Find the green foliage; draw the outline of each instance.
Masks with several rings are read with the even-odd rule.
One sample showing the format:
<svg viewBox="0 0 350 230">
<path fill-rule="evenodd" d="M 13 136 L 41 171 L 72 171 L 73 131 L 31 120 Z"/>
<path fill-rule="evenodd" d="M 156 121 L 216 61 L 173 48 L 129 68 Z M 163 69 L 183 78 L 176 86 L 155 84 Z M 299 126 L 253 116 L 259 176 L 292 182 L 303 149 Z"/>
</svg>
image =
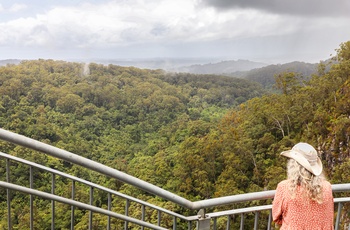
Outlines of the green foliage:
<svg viewBox="0 0 350 230">
<path fill-rule="evenodd" d="M 318 64 L 313 64 L 294 61 L 296 62 L 292 62 L 284 64 L 270 65 L 260 68 L 253 69 L 249 71 L 238 73 L 233 73 L 232 76 L 239 76 L 242 78 L 256 82 L 260 83 L 264 88 L 269 89 L 273 89 L 276 82 L 275 80 L 275 76 L 282 75 L 285 73 L 293 73 L 299 76 L 304 78 L 306 81 L 312 74 L 316 74 L 317 70 L 322 70 L 317 68 Z M 323 62 L 319 63 L 325 67 L 324 70 L 329 69 L 324 65 L 328 62 Z"/>
<path fill-rule="evenodd" d="M 189 197 L 211 197 L 214 189 L 215 181 L 221 169 L 221 163 L 216 163 L 220 153 L 216 137 L 204 138 L 228 110 L 245 101 L 262 94 L 263 90 L 257 84 L 234 78 L 207 75 L 169 74 L 159 70 L 144 70 L 131 67 L 105 66 L 93 63 L 89 64 L 89 71 L 84 71 L 86 64 L 47 60 L 24 61 L 19 64 L 0 67 L 0 123 L 1 127 L 72 152 L 112 167 L 159 186 Z M 147 200 L 144 193 L 118 182 L 101 178 L 100 176 L 49 156 L 1 142 L 2 151 L 32 161 L 78 176 Z M 35 215 L 40 217 L 40 229 L 50 228 L 49 202 L 36 203 Z M 12 162 L 10 178 L 15 178 L 18 184 L 28 186 L 28 168 Z M 50 193 L 51 176 L 35 171 L 35 188 Z M 68 228 L 69 216 L 69 207 L 65 205 L 57 205 L 57 212 L 61 217 L 55 227 L 64 229 Z M 23 223 L 27 224 L 28 215 L 16 214 L 28 203 L 25 197 L 16 195 L 17 200 L 13 202 L 16 218 L 24 218 Z M 85 228 L 88 214 L 83 210 L 76 211 L 76 229 Z M 56 191 L 69 198 L 69 187 L 64 180 L 57 178 Z M 88 189 L 77 186 L 76 198 L 84 202 L 88 202 Z M 191 182 L 192 189 L 178 190 L 186 186 L 185 181 L 192 177 Z M 93 224 L 99 226 L 107 221 L 102 218 Z M 192 167 L 190 162 L 196 163 L 196 171 L 191 171 Z M 105 203 L 103 199 L 95 199 L 96 202 Z M 179 176 L 185 167 L 187 173 Z M 25 228 L 29 226 L 21 226 L 19 222 L 14 225 Z M 212 141 L 217 147 L 211 146 Z M 1 167 L 2 173 L 6 169 Z"/>
<path fill-rule="evenodd" d="M 143 70 L 131 67 L 107 66 L 91 63 L 88 73 L 83 71 L 85 64 L 47 60 L 25 61 L 19 64 L 0 67 L 0 125 L 4 128 L 75 153 L 127 173 L 192 200 L 198 200 L 228 195 L 274 189 L 279 181 L 285 178 L 285 159 L 279 156 L 280 152 L 300 141 L 308 142 L 318 148 L 328 178 L 335 183 L 345 183 L 350 181 L 348 170 L 349 162 L 350 107 L 348 102 L 350 95 L 350 81 L 349 41 L 340 45 L 336 62 L 326 72 L 324 64 L 320 66 L 318 73 L 307 80 L 292 72 L 286 72 L 276 76 L 276 86 L 282 93 L 265 94 L 259 85 L 245 80 L 228 77 L 179 73 L 166 73 L 161 70 Z M 109 179 L 54 158 L 5 143 L 0 141 L 1 151 L 63 171 L 170 209 L 187 214 L 193 214 L 175 205 L 117 181 Z M 18 220 L 16 226 L 26 228 L 28 216 L 20 212 L 27 209 L 27 197 L 16 194 L 13 203 L 13 212 Z M 35 200 L 36 204 L 35 216 L 41 216 L 36 225 L 41 229 L 50 228 L 49 203 Z M 12 163 L 11 168 L 11 177 L 16 179 L 19 184 L 28 185 L 28 168 Z M 69 206 L 57 204 L 57 211 L 61 217 L 56 226 L 62 229 L 69 228 Z M 51 176 L 36 172 L 35 187 L 44 191 L 50 191 Z M 84 229 L 88 220 L 89 212 L 77 209 L 76 214 L 76 229 Z M 56 191 L 69 197 L 70 191 L 69 183 L 57 178 Z M 89 192 L 87 187 L 77 185 L 76 192 L 77 200 L 88 202 Z M 125 205 L 115 196 L 112 200 L 113 210 L 122 214 Z M 0 216 L 6 216 L 5 191 L 0 190 Z M 98 206 L 106 206 L 106 194 L 96 193 L 94 199 Z M 104 216 L 96 215 L 94 225 L 97 229 L 107 224 Z M 131 216 L 140 217 L 140 208 L 132 203 L 129 211 Z M 156 220 L 156 214 L 148 210 L 147 217 L 152 221 Z M 113 225 L 123 228 L 123 222 L 113 219 Z M 0 172 L 4 173 L 5 161 L 1 161 Z M 0 226 L 6 226 L 6 219 L 1 219 Z M 217 221 L 222 228 L 225 223 L 221 219 Z M 168 219 L 169 228 L 173 219 Z M 237 203 L 234 208 L 241 207 Z"/>
</svg>

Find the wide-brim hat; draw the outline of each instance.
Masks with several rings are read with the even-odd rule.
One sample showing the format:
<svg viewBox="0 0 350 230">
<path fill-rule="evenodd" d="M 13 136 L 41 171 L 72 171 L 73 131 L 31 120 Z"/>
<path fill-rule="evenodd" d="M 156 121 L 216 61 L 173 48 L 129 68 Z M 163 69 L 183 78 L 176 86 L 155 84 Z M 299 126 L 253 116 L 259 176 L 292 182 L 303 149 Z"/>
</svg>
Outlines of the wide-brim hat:
<svg viewBox="0 0 350 230">
<path fill-rule="evenodd" d="M 316 176 L 319 176 L 322 172 L 323 168 L 321 159 L 318 157 L 317 152 L 314 147 L 307 143 L 302 143 L 302 142 L 293 146 L 292 150 L 284 151 L 281 154 L 281 155 L 295 160 L 306 169 L 310 172 Z"/>
</svg>

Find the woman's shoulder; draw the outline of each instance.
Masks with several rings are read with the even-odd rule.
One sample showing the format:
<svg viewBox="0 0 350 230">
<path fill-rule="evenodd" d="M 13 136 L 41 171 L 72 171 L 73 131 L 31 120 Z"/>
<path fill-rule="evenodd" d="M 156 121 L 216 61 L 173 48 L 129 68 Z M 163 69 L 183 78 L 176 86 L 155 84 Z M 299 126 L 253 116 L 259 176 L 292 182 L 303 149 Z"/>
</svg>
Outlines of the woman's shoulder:
<svg viewBox="0 0 350 230">
<path fill-rule="evenodd" d="M 277 188 L 284 188 L 288 186 L 290 182 L 288 181 L 290 180 L 283 180 L 279 182 L 277 186 Z"/>
<path fill-rule="evenodd" d="M 325 188 L 331 190 L 332 190 L 332 187 L 330 182 L 326 180 L 325 179 L 322 183 L 323 188 Z"/>
</svg>

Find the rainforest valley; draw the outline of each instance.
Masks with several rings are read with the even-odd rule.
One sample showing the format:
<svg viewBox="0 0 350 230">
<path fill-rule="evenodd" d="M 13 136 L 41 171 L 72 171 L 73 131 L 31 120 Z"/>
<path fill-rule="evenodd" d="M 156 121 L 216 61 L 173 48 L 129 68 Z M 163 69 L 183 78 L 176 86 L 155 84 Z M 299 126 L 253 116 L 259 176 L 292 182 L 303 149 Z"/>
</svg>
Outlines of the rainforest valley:
<svg viewBox="0 0 350 230">
<path fill-rule="evenodd" d="M 193 201 L 230 195 L 275 189 L 278 182 L 286 178 L 285 166 L 286 160 L 279 156 L 280 152 L 300 141 L 308 142 L 319 150 L 327 178 L 333 183 L 349 183 L 350 176 L 350 42 L 341 43 L 332 63 L 319 64 L 317 75 L 304 76 L 291 72 L 286 72 L 276 75 L 274 90 L 268 90 L 256 82 L 225 76 L 182 73 L 169 73 L 162 70 L 152 70 L 112 65 L 89 64 L 49 60 L 30 60 L 0 67 L 0 128 L 12 131 L 96 161 L 141 179 Z M 98 174 L 52 157 L 0 141 L 0 151 L 51 167 L 155 204 L 169 208 L 172 204 L 113 179 L 103 178 Z M 20 230 L 20 218 L 30 218 L 21 214 L 27 208 L 23 196 L 15 196 L 12 204 L 18 219 L 18 225 Z M 43 229 L 51 223 L 46 202 L 37 205 L 37 215 L 41 216 Z M 28 183 L 27 168 L 14 167 L 13 172 L 18 184 Z M 0 216 L 6 215 L 6 190 L 0 187 Z M 49 191 L 48 178 L 36 178 L 36 188 Z M 0 179 L 6 181 L 5 160 L 0 159 Z M 82 210 L 75 229 L 83 229 L 83 220 L 87 215 Z M 69 215 L 56 224 L 63 230 L 69 224 Z M 70 194 L 63 182 L 57 182 L 57 191 Z M 77 190 L 78 196 L 86 197 L 89 191 Z M 66 206 L 57 206 L 64 217 Z M 6 226 L 6 220 L 0 219 L 0 226 Z M 174 211 L 181 211 L 181 207 L 173 207 Z M 101 196 L 101 203 L 106 197 Z"/>
</svg>

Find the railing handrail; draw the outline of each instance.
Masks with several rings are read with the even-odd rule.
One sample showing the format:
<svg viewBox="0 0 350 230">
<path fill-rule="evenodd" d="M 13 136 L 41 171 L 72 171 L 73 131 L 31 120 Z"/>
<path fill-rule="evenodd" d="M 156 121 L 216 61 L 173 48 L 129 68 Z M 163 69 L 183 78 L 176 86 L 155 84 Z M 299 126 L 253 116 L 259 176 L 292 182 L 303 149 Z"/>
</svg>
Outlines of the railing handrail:
<svg viewBox="0 0 350 230">
<path fill-rule="evenodd" d="M 212 218 L 224 216 L 239 214 L 246 213 L 256 212 L 270 210 L 272 209 L 272 204 L 268 204 L 270 205 L 264 205 L 248 207 L 243 208 L 233 209 L 223 211 L 219 211 L 212 213 L 206 213 L 206 216 Z M 345 203 L 350 202 L 350 197 L 345 197 L 341 198 L 334 198 L 334 203 Z M 198 218 L 197 214 L 196 216 L 191 216 L 187 217 L 187 220 L 191 221 L 199 219 Z"/>
<path fill-rule="evenodd" d="M 14 184 L 2 181 L 0 181 L 0 187 L 22 192 L 29 194 L 34 195 L 47 199 L 52 200 L 82 208 L 99 213 L 104 214 L 124 220 L 138 224 L 142 226 L 148 227 L 152 227 L 155 229 L 165 229 L 158 226 L 152 225 L 147 225 L 147 222 L 141 221 L 140 220 L 113 212 L 87 204 L 62 197 L 52 194 L 21 186 Z M 206 217 L 213 218 L 224 216 L 254 212 L 260 211 L 271 210 L 272 206 L 271 204 L 269 205 L 265 205 L 249 207 L 244 208 L 234 209 L 212 213 L 206 213 Z M 344 197 L 340 198 L 334 198 L 334 203 L 341 203 L 350 202 L 350 197 Z M 189 221 L 193 221 L 198 220 L 198 215 L 193 216 L 187 216 L 189 217 L 182 216 L 182 219 Z M 170 210 L 169 214 L 173 214 Z"/>
<path fill-rule="evenodd" d="M 0 139 L 35 150 L 75 164 L 103 174 L 139 188 L 142 190 L 158 196 L 173 202 L 182 206 L 193 210 L 193 203 L 186 199 L 159 187 L 129 175 L 120 171 L 91 160 L 70 152 L 53 146 L 16 133 L 0 128 Z"/>
<path fill-rule="evenodd" d="M 170 215 L 175 216 L 182 219 L 186 219 L 186 217 L 182 215 L 163 208 L 149 203 L 147 202 L 133 197 L 119 192 L 105 187 L 94 183 L 66 173 L 45 166 L 14 156 L 4 153 L 0 151 L 0 157 L 2 157 L 8 159 L 34 167 L 54 174 L 60 176 L 70 179 L 74 181 L 82 183 L 91 187 L 96 188 L 114 195 L 118 196 L 127 200 L 133 201 L 140 204 L 147 206 L 156 210 L 161 211 Z"/>
<path fill-rule="evenodd" d="M 0 128 L 0 139 L 35 150 L 84 167 L 132 185 L 142 190 L 149 192 L 167 200 L 171 201 L 181 206 L 192 210 L 196 210 L 235 203 L 257 200 L 272 199 L 275 193 L 275 190 L 271 190 L 259 192 L 241 194 L 210 199 L 192 202 L 180 196 L 165 190 L 159 187 L 134 177 L 120 171 L 83 157 L 70 152 L 30 138 Z M 333 193 L 334 192 L 350 191 L 350 183 L 346 184 L 332 184 Z"/>
<path fill-rule="evenodd" d="M 144 221 L 127 216 L 116 213 L 108 210 L 91 205 L 70 199 L 49 193 L 25 187 L 10 183 L 2 181 L 0 181 L 0 187 L 13 190 L 22 192 L 40 197 L 45 198 L 43 199 L 53 200 L 58 202 L 67 204 L 87 210 L 93 211 L 94 212 L 103 214 L 123 220 L 137 224 L 141 226 L 147 227 L 153 229 L 162 230 L 166 230 L 166 228 L 160 227 Z"/>
<path fill-rule="evenodd" d="M 92 212 L 100 213 L 108 216 L 117 218 L 125 221 L 125 230 L 130 222 L 142 226 L 154 229 L 165 229 L 160 226 L 160 212 L 166 213 L 174 217 L 174 222 L 173 229 L 176 229 L 176 218 L 184 220 L 188 222 L 189 230 L 192 221 L 197 221 L 197 225 L 198 229 L 207 229 L 207 223 L 213 218 L 216 227 L 216 218 L 223 216 L 227 216 L 227 226 L 229 226 L 231 215 L 241 214 L 241 228 L 244 224 L 244 220 L 243 213 L 255 212 L 254 229 L 257 229 L 259 212 L 270 210 L 268 225 L 269 230 L 271 227 L 271 204 L 234 209 L 209 213 L 204 212 L 206 208 L 217 207 L 223 205 L 229 205 L 235 203 L 240 203 L 258 200 L 262 200 L 273 199 L 276 191 L 272 190 L 234 195 L 192 202 L 182 197 L 149 183 L 112 168 L 70 152 L 0 128 L 0 139 L 34 150 L 47 154 L 54 157 L 86 168 L 134 186 L 142 190 L 158 196 L 190 210 L 202 210 L 195 216 L 185 216 L 160 207 L 102 186 L 48 167 L 4 153 L 0 152 L 0 157 L 7 159 L 7 174 L 9 171 L 9 159 L 30 166 L 30 183 L 32 183 L 32 167 L 52 173 L 53 177 L 52 188 L 54 188 L 54 175 L 62 176 L 73 181 L 72 185 L 74 188 L 74 182 L 80 182 L 90 187 L 90 204 L 83 203 L 75 200 L 62 197 L 52 193 L 36 190 L 30 184 L 30 188 L 10 183 L 9 177 L 6 181 L 0 181 L 0 187 L 7 188 L 8 223 L 11 227 L 10 202 L 9 190 L 15 190 L 29 194 L 39 196 L 48 200 L 69 204 L 75 207 L 79 207 L 90 211 L 89 218 L 89 226 L 92 227 Z M 152 224 L 144 221 L 144 217 L 140 220 L 128 216 L 127 211 L 125 215 L 120 214 L 92 205 L 92 188 L 96 188 L 113 195 L 138 203 L 142 205 L 142 216 L 144 216 L 144 207 L 147 206 L 158 211 L 158 226 Z M 341 219 L 341 211 L 343 204 L 350 202 L 350 197 L 335 198 L 333 203 L 338 203 L 338 213 L 336 219 L 335 229 L 338 230 Z M 345 184 L 332 184 L 332 190 L 334 193 L 339 192 L 350 192 L 350 183 Z M 54 214 L 54 202 L 52 208 Z M 54 215 L 51 222 L 54 223 Z M 71 214 L 74 215 L 74 209 Z M 33 220 L 31 216 L 31 224 Z"/>
</svg>

